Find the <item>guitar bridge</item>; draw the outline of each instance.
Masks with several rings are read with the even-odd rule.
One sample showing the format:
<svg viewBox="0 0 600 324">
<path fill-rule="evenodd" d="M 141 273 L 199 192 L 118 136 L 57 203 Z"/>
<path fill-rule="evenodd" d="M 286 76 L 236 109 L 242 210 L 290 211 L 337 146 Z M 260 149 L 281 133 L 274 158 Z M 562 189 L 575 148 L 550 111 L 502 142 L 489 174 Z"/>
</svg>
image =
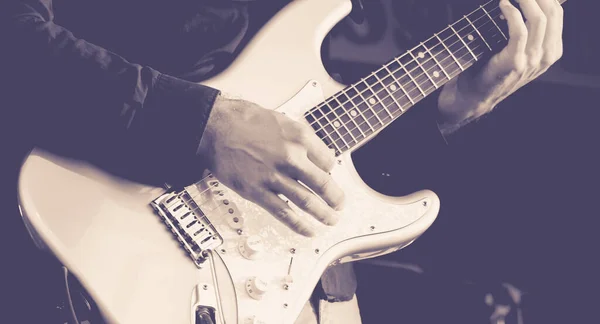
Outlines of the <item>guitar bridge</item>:
<svg viewBox="0 0 600 324">
<path fill-rule="evenodd" d="M 195 184 L 178 192 L 165 193 L 152 201 L 151 205 L 158 214 L 165 225 L 169 228 L 180 244 L 199 268 L 207 258 L 206 251 L 215 249 L 223 243 L 223 239 L 218 233 L 198 204 L 198 197 L 190 195 L 191 187 L 197 188 Z M 209 187 L 204 191 L 210 191 Z"/>
</svg>

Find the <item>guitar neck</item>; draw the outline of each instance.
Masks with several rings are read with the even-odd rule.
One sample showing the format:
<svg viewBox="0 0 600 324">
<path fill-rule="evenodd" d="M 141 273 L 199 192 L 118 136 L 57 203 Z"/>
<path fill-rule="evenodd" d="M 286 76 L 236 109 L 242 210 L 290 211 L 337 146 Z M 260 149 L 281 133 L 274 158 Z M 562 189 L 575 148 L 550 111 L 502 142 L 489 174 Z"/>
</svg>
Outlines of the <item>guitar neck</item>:
<svg viewBox="0 0 600 324">
<path fill-rule="evenodd" d="M 395 58 L 367 76 L 339 92 L 306 113 L 305 117 L 320 138 L 339 155 L 359 147 L 406 112 L 417 103 L 478 62 L 503 49 L 508 41 L 508 28 L 500 9 L 498 0 L 493 0 L 488 2 L 402 55 Z M 567 0 L 558 0 L 562 4 Z"/>
</svg>

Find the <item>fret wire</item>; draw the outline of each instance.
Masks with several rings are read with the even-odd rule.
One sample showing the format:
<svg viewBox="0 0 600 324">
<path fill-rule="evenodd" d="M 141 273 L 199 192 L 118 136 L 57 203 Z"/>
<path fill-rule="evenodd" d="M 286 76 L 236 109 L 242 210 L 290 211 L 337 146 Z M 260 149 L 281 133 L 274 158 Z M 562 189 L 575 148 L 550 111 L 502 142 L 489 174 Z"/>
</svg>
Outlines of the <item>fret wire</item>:
<svg viewBox="0 0 600 324">
<path fill-rule="evenodd" d="M 405 72 L 410 79 L 411 79 L 413 83 L 415 83 L 418 89 L 422 94 L 424 97 L 425 95 L 425 94 L 419 85 L 413 77 L 408 71 L 404 65 L 398 60 L 400 59 L 396 59 L 396 61 L 401 67 Z"/>
<path fill-rule="evenodd" d="M 415 103 L 413 99 L 410 97 L 408 93 L 403 86 L 399 80 L 395 77 L 394 73 L 398 71 L 391 72 L 387 64 L 384 66 L 386 70 L 391 76 L 398 85 L 399 87 L 404 93 L 411 103 L 412 104 L 414 104 Z"/>
<path fill-rule="evenodd" d="M 477 59 L 477 58 L 470 48 L 467 45 L 462 38 L 456 31 L 452 25 L 449 25 L 449 26 L 457 36 L 471 54 L 476 61 Z"/>
<path fill-rule="evenodd" d="M 394 103 L 398 106 L 400 112 L 404 114 L 404 110 L 400 104 L 393 95 L 388 88 L 376 74 L 375 75 L 375 76 L 380 84 L 382 85 L 385 90 L 392 99 Z M 388 112 L 392 117 L 393 119 L 393 114 L 388 111 Z M 386 109 L 387 111 L 387 108 Z"/>
<path fill-rule="evenodd" d="M 413 55 L 412 50 L 410 51 L 409 52 L 410 56 L 411 56 L 420 68 L 420 69 L 424 71 L 424 73 L 429 80 L 430 81 L 431 81 L 435 88 L 438 89 L 438 85 L 435 82 L 423 67 L 421 63 L 419 62 L 418 58 Z M 426 95 L 424 94 L 423 94 L 424 96 Z"/>
<path fill-rule="evenodd" d="M 333 137 L 326 129 L 321 122 L 321 118 L 316 118 L 312 112 L 311 113 L 312 117 L 317 123 L 320 126 L 318 131 L 316 132 L 322 131 L 330 138 L 331 142 L 340 153 L 342 152 L 341 148 L 337 145 L 337 142 Z M 319 109 L 320 112 L 324 117 L 325 115 L 322 110 Z"/>
<path fill-rule="evenodd" d="M 410 96 L 409 96 L 407 91 L 403 88 L 400 82 L 399 83 L 397 79 L 396 80 L 402 89 L 405 93 L 407 98 L 413 103 L 415 103 L 414 102 Z M 452 26 L 449 26 L 459 38 L 461 42 L 465 45 L 467 44 L 464 41 Z M 383 66 L 387 71 L 391 73 L 392 76 L 395 80 L 395 78 L 394 74 L 390 71 L 387 65 Z M 364 98 L 362 95 L 362 92 L 359 91 L 355 88 L 354 88 L 360 96 Z M 461 64 L 457 63 L 457 64 L 461 70 L 465 70 L 464 69 Z M 467 46 L 466 47 L 473 56 L 473 53 L 471 49 Z M 442 45 L 447 48 L 446 44 L 442 41 Z M 404 68 L 405 72 L 407 70 L 406 69 L 401 63 L 400 66 Z M 364 118 L 364 116 L 359 108 L 358 110 Z M 330 134 L 327 133 L 329 132 L 325 132 L 330 138 L 331 138 Z M 458 61 L 454 55 L 452 55 L 455 60 Z M 420 85 L 418 83 L 414 82 L 416 86 Z M 498 9 L 497 7 L 491 10 L 492 11 Z M 352 105 L 356 106 L 357 105 L 352 102 L 351 101 Z M 475 60 L 477 60 L 477 56 L 474 56 Z M 477 19 L 474 21 L 478 21 L 481 17 Z M 440 39 L 438 35 L 434 35 Z M 376 113 L 376 116 L 379 120 L 379 115 L 378 117 Z M 368 121 L 367 117 L 366 119 L 365 117 L 365 121 Z M 485 23 L 481 26 L 483 26 L 488 23 Z M 450 55 L 451 54 L 453 52 L 449 51 Z M 368 125 L 372 128 L 373 128 L 372 125 Z M 413 77 L 410 74 L 409 77 Z M 320 123 L 319 121 L 319 125 L 323 125 Z M 460 30 L 462 31 L 464 28 Z M 353 97 L 356 98 L 356 97 L 357 96 Z M 453 43 L 454 44 L 457 42 Z M 313 117 L 315 120 L 314 116 Z"/>
<path fill-rule="evenodd" d="M 340 116 L 335 111 L 335 109 L 333 109 L 334 114 L 341 124 L 344 125 L 344 123 Z M 341 109 L 345 111 L 345 108 L 341 104 L 337 97 L 335 97 L 335 101 L 343 108 Z M 356 144 L 358 142 L 356 138 L 352 133 L 353 132 L 349 131 L 350 136 L 352 137 Z M 350 118 L 350 115 L 349 118 L 349 119 L 354 122 L 353 118 Z M 348 130 L 347 126 L 346 129 Z"/>
<path fill-rule="evenodd" d="M 348 103 L 349 102 L 353 105 L 355 109 L 363 118 L 367 123 L 367 124 L 374 133 L 375 131 L 375 130 L 373 126 L 369 123 L 367 118 L 366 117 L 356 104 L 351 100 L 354 98 L 350 98 L 346 92 L 346 89 L 343 89 L 342 91 L 349 99 Z"/>
<path fill-rule="evenodd" d="M 489 49 L 491 52 L 492 50 L 492 48 L 491 47 L 480 32 L 473 24 L 469 18 L 465 15 L 464 17 L 479 35 L 483 41 Z"/>
<path fill-rule="evenodd" d="M 387 108 L 383 101 L 384 100 L 379 99 L 377 95 L 380 92 L 375 92 L 369 83 L 364 78 L 363 82 L 369 89 L 373 94 L 373 100 L 374 98 L 376 102 L 375 106 L 378 102 L 390 116 L 390 118 L 394 119 L 393 118 L 393 116 L 391 113 Z"/>
<path fill-rule="evenodd" d="M 423 46 L 427 51 L 432 58 L 449 80 L 450 80 L 450 76 L 448 74 L 445 70 L 444 68 L 432 53 L 429 48 L 427 48 L 422 42 Z"/>
<path fill-rule="evenodd" d="M 503 36 L 505 40 L 508 40 L 507 36 L 505 34 L 502 30 L 498 25 L 495 20 L 488 12 L 483 6 L 482 4 L 480 7 L 490 19 L 496 27 L 500 32 L 502 36 Z"/>
<path fill-rule="evenodd" d="M 325 117 L 328 123 L 334 130 L 342 140 L 342 141 L 346 147 L 350 147 L 348 143 L 345 139 L 341 134 L 339 130 L 339 128 L 336 128 L 327 115 L 329 114 L 324 114 Z M 332 110 L 331 105 L 330 107 L 328 103 L 326 103 L 326 106 L 331 110 Z M 340 124 L 342 124 L 341 122 Z"/>
<path fill-rule="evenodd" d="M 364 96 L 363 97 L 363 92 L 359 91 L 353 84 L 352 86 L 357 92 L 362 99 L 366 106 L 370 109 L 381 124 L 382 126 L 386 126 L 385 125 L 381 119 L 379 117 L 377 113 L 368 102 Z M 361 81 L 361 82 L 365 83 L 362 81 Z"/>
<path fill-rule="evenodd" d="M 435 36 L 440 42 L 446 50 L 454 60 L 458 66 L 461 70 L 462 71 L 466 70 L 463 67 L 452 52 L 445 44 L 438 35 L 436 32 Z"/>
</svg>

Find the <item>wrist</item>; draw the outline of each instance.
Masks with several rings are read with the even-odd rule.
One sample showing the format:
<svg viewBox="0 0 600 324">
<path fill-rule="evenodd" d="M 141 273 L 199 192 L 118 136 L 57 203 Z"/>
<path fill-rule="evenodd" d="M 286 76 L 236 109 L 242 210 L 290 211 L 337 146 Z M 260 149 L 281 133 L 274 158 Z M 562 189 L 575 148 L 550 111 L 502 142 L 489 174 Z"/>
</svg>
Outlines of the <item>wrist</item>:
<svg viewBox="0 0 600 324">
<path fill-rule="evenodd" d="M 492 110 L 495 104 L 489 100 L 479 95 L 458 90 L 456 83 L 450 85 L 450 88 L 444 88 L 441 93 L 438 99 L 438 123 L 441 130 L 448 129 L 453 131 L 479 118 Z"/>
<path fill-rule="evenodd" d="M 205 157 L 212 156 L 214 151 L 214 143 L 217 137 L 217 134 L 222 127 L 221 124 L 226 118 L 224 118 L 224 112 L 226 99 L 220 94 L 218 94 L 215 99 L 205 127 L 205 129 L 200 141 L 196 154 Z"/>
</svg>

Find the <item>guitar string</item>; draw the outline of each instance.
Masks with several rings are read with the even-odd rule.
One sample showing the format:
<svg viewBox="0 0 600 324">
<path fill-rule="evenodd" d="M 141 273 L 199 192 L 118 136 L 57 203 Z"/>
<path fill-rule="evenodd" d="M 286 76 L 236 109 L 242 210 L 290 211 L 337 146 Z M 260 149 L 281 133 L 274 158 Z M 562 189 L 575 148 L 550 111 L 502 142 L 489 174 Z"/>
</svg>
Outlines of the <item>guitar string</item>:
<svg viewBox="0 0 600 324">
<path fill-rule="evenodd" d="M 384 64 L 381 68 L 373 72 L 368 76 L 355 83 L 363 82 L 367 79 L 386 68 L 394 62 L 399 62 L 399 60 L 403 58 L 419 47 L 433 39 L 439 34 L 444 32 L 464 19 L 464 17 L 458 21 L 450 25 L 441 31 L 410 50 L 406 53 L 396 58 L 394 58 L 392 62 Z M 450 47 L 463 40 L 459 33 L 470 26 L 474 27 L 477 29 L 474 25 L 474 23 L 487 16 L 485 14 L 480 17 L 474 20 L 471 24 L 467 24 L 462 28 L 450 36 L 444 39 L 438 44 L 431 48 L 430 50 L 437 48 L 442 44 L 442 48 L 444 44 L 443 42 L 457 35 L 458 41 L 450 45 Z M 314 108 L 318 108 L 338 98 L 334 95 L 318 105 Z M 472 12 L 464 16 L 465 17 L 471 15 L 482 8 L 484 8 L 493 1 L 491 1 L 483 5 L 479 7 L 481 8 L 476 9 Z M 414 63 L 419 61 L 416 59 L 410 59 L 406 64 Z M 500 7 L 495 7 L 488 11 L 490 14 Z M 401 70 L 402 70 L 402 65 L 401 68 L 392 72 L 392 75 Z M 364 93 L 364 91 L 359 93 L 351 99 L 357 98 L 359 95 Z M 407 75 L 411 72 L 415 71 L 418 67 L 410 71 L 406 71 Z M 490 22 L 485 21 L 487 22 L 483 24 L 478 28 L 480 28 L 484 26 Z M 308 114 L 312 114 L 312 111 L 310 111 L 304 116 L 308 118 Z M 430 62 L 431 58 L 424 63 Z M 422 72 L 417 78 L 424 74 Z M 458 50 L 461 50 L 466 47 L 462 47 Z M 499 16 L 496 16 L 493 20 L 494 24 L 495 23 L 494 19 Z M 441 53 L 437 53 L 439 54 L 433 55 L 435 57 Z M 340 91 L 345 93 L 345 90 Z M 313 122 L 311 126 L 315 123 Z M 310 116 L 314 118 L 314 116 Z M 323 117 L 319 118 L 322 119 Z"/>
<path fill-rule="evenodd" d="M 347 122 L 341 121 L 339 129 L 343 125 L 348 132 L 342 135 L 338 130 L 337 134 L 339 138 L 334 140 L 332 135 L 337 133 L 330 133 L 326 131 L 325 136 L 331 138 L 331 143 L 327 146 L 335 150 L 335 147 L 331 147 L 331 145 L 335 145 L 339 148 L 344 147 L 348 149 L 352 147 L 343 142 L 347 139 L 343 136 L 347 135 L 354 136 L 351 132 L 357 129 L 362 133 L 361 125 L 367 124 L 371 128 L 373 128 L 369 122 L 373 119 L 379 119 L 379 117 L 373 109 L 373 116 L 366 118 L 363 117 L 364 121 L 359 123 L 353 118 L 349 117 L 350 120 Z M 427 84 L 428 82 L 433 85 L 426 89 L 422 92 L 436 91 L 436 84 L 426 79 L 425 82 L 413 82 L 416 86 L 412 88 L 407 87 L 402 91 L 400 90 L 391 92 L 383 88 L 383 90 L 377 91 L 377 93 L 386 92 L 390 92 L 390 95 L 383 96 L 379 103 L 377 103 L 385 107 L 384 101 L 388 99 L 392 98 L 392 101 L 396 100 L 400 100 L 404 98 L 411 98 L 402 94 L 398 97 L 392 95 L 400 92 L 405 92 L 409 94 L 416 90 L 419 90 L 420 86 Z M 470 60 L 462 65 L 467 65 L 471 64 L 475 62 L 486 53 L 481 53 L 477 55 L 475 60 Z M 459 69 L 449 73 L 449 75 L 459 70 L 459 73 L 455 75 L 452 75 L 448 81 L 451 80 L 459 74 L 463 72 L 459 65 Z M 339 119 L 340 121 L 342 116 L 349 114 L 351 110 L 340 114 L 338 118 L 332 119 L 334 120 Z M 393 117 L 387 116 L 382 118 L 385 120 L 391 118 L 391 123 L 400 116 Z M 457 59 L 462 59 L 466 56 L 473 56 L 469 51 Z M 316 130 L 318 132 L 324 130 L 330 124 L 327 124 Z M 352 140 L 353 141 L 352 145 L 357 144 L 361 140 L 368 137 L 366 136 L 358 141 Z M 358 125 L 350 129 L 347 126 L 353 124 Z M 476 50 L 482 46 L 476 46 L 471 50 Z M 402 107 L 398 107 L 401 109 L 393 111 L 393 113 L 400 111 L 402 111 Z M 417 97 L 423 95 L 418 91 Z M 417 78 L 418 78 L 425 73 L 421 73 Z M 382 126 L 386 125 L 382 122 L 381 122 Z M 423 96 L 425 97 L 429 95 L 430 93 Z M 432 68 L 426 71 L 430 71 Z M 467 44 L 471 44 L 471 42 Z M 325 138 L 321 138 L 322 140 Z M 375 133 L 376 131 L 372 132 Z"/>
<path fill-rule="evenodd" d="M 400 71 L 405 70 L 404 75 L 400 78 L 407 76 L 417 79 L 424 75 L 429 75 L 426 73 L 439 66 L 445 71 L 441 63 L 452 58 L 452 53 L 448 51 L 450 55 L 443 58 L 433 68 L 425 69 L 419 65 L 421 64 L 425 64 L 430 62 L 442 54 L 445 49 L 444 47 L 440 52 L 429 56 L 431 57 L 424 61 L 420 62 L 415 58 L 403 64 L 399 61 L 401 59 L 407 55 L 412 53 L 415 49 L 422 46 L 424 49 L 428 49 L 423 45 L 433 38 L 430 38 L 401 56 L 386 64 L 382 67 L 340 92 L 350 99 L 340 106 L 344 111 L 339 117 L 347 116 L 349 112 L 345 110 L 344 104 L 348 103 L 352 103 L 352 100 L 357 98 L 369 91 L 369 85 L 366 90 L 360 91 L 354 91 L 358 93 L 355 96 L 351 97 L 346 94 L 347 89 L 352 87 L 356 89 L 355 84 L 360 84 L 361 82 L 368 85 L 366 81 L 369 78 L 374 77 L 378 78 L 376 74 L 396 62 L 401 67 L 389 73 L 391 74 L 383 79 L 385 80 L 389 78 L 395 79 L 395 74 Z M 329 107 L 329 103 L 338 99 L 339 94 L 337 94 L 332 96 L 327 100 L 316 106 L 317 110 L 313 109 L 305 114 L 305 118 L 310 117 L 315 120 L 309 123 L 312 128 L 317 123 L 324 124 L 320 122 L 325 118 L 332 117 L 335 115 L 334 109 Z M 463 30 L 469 28 L 470 24 L 459 30 L 451 36 L 444 39 L 444 41 L 456 36 L 458 40 L 451 44 L 446 46 L 448 49 L 456 44 L 464 41 L 463 37 L 459 35 Z M 388 92 L 386 87 L 382 87 L 384 88 L 376 92 L 370 91 L 374 94 L 366 98 L 362 98 L 366 100 L 377 96 L 382 92 Z M 417 62 L 417 66 L 413 69 L 409 71 L 404 66 Z M 414 77 L 411 73 L 421 68 L 423 72 Z M 320 109 L 327 105 L 330 110 L 329 112 L 325 113 Z M 455 51 L 459 51 L 465 49 L 473 51 L 468 47 L 462 46 Z M 325 122 L 325 125 L 316 130 L 317 133 L 330 124 Z M 432 47 L 429 51 L 433 50 L 438 47 L 445 45 L 441 43 Z M 313 113 L 318 111 L 322 116 L 317 118 Z M 398 99 L 401 99 L 407 97 L 412 102 L 411 98 L 405 95 L 401 95 Z M 483 24 L 476 29 L 481 29 L 492 21 Z M 409 87 L 413 83 L 417 84 L 417 87 L 423 84 L 421 83 L 410 82 Z M 483 16 L 473 21 L 474 23 L 486 16 Z M 477 40 L 477 39 L 471 40 L 467 45 Z M 387 95 L 383 100 L 390 98 L 391 96 Z M 416 88 L 412 88 L 411 90 L 405 92 L 409 93 Z M 394 93 L 400 92 L 401 89 L 393 92 Z M 334 116 L 333 120 L 340 119 Z M 487 31 L 495 29 L 493 27 Z M 440 33 L 443 33 L 448 27 Z M 494 11 L 495 10 L 491 10 L 490 14 Z M 494 19 L 498 17 L 500 16 L 495 16 Z M 457 66 L 460 63 L 456 62 Z M 401 84 L 398 82 L 400 86 L 402 88 Z M 496 36 L 497 34 L 492 35 Z"/>
</svg>

